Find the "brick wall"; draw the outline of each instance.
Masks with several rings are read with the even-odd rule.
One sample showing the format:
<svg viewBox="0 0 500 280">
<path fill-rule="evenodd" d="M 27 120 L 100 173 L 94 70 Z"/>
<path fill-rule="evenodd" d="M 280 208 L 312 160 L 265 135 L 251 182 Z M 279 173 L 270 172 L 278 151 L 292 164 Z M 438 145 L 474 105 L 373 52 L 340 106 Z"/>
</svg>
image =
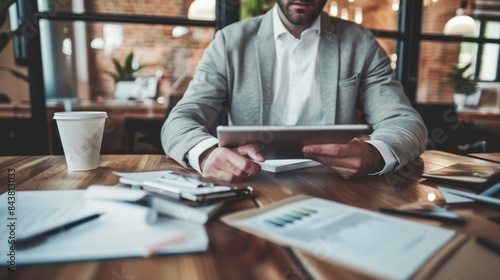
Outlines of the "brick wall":
<svg viewBox="0 0 500 280">
<path fill-rule="evenodd" d="M 149 65 L 142 69 L 136 76 L 152 76 L 159 70 L 164 74 L 160 81 L 159 95 L 182 94 L 185 90 L 205 49 L 213 38 L 214 28 L 190 27 L 190 33 L 180 38 L 172 38 L 172 29 L 176 26 L 160 25 L 132 24 L 121 24 L 123 28 L 123 45 L 108 56 L 102 50 L 89 48 L 89 56 L 88 60 L 90 92 L 91 99 L 113 99 L 114 80 L 103 71 L 115 71 L 112 62 L 112 57 L 122 62 L 131 50 L 141 64 Z M 86 1 L 86 10 L 90 12 L 98 12 L 136 14 L 177 16 L 186 14 L 190 3 L 176 0 L 150 0 L 138 2 L 129 0 L 121 1 L 117 4 L 102 0 Z M 103 26 L 110 23 L 88 23 L 87 28 L 87 36 L 89 43 L 93 38 L 103 37 Z M 169 88 L 186 69 L 191 69 L 188 75 L 176 89 Z"/>
<path fill-rule="evenodd" d="M 417 102 L 422 103 L 452 103 L 453 88 L 441 82 L 449 70 L 449 65 L 457 63 L 460 51 L 460 43 L 454 43 L 423 41 L 420 47 L 418 81 Z M 441 35 L 447 21 L 454 16 L 459 5 L 459 1 L 445 0 L 441 0 L 431 4 L 423 9 L 422 32 Z"/>
</svg>

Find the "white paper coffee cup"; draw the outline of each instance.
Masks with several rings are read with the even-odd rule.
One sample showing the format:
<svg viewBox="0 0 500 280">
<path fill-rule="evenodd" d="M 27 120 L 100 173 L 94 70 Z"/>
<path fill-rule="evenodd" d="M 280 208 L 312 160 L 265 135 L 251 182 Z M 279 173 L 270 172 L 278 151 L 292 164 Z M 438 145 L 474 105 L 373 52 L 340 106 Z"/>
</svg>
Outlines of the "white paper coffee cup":
<svg viewBox="0 0 500 280">
<path fill-rule="evenodd" d="M 63 148 L 68 170 L 79 171 L 92 170 L 97 168 L 99 163 L 99 158 L 103 135 L 107 113 L 96 111 L 76 111 L 72 112 L 56 112 L 53 117 L 56 120 Z"/>
</svg>

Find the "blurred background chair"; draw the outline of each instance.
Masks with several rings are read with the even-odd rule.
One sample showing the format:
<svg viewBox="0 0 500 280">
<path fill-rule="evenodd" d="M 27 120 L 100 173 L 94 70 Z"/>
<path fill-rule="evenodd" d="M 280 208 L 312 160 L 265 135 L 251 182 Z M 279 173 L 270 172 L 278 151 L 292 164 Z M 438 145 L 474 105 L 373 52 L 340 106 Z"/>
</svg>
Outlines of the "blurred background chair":
<svg viewBox="0 0 500 280">
<path fill-rule="evenodd" d="M 127 118 L 125 121 L 125 125 L 127 137 L 127 152 L 131 153 L 165 154 L 161 143 L 161 129 L 165 121 L 172 109 L 182 97 L 182 95 L 170 95 L 169 97 L 164 119 L 141 119 Z"/>
</svg>

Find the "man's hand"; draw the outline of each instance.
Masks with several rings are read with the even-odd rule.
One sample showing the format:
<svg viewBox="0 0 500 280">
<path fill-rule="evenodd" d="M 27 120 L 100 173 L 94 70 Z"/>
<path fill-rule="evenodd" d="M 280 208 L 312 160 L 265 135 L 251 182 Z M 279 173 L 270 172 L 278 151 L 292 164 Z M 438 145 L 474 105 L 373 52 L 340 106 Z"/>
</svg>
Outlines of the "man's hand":
<svg viewBox="0 0 500 280">
<path fill-rule="evenodd" d="M 355 138 L 346 144 L 323 144 L 303 146 L 303 152 L 305 157 L 318 161 L 329 167 L 344 178 L 349 179 L 359 177 L 382 170 L 385 164 L 384 160 L 376 148 L 369 144 L 359 139 Z"/>
<path fill-rule="evenodd" d="M 200 165 L 203 177 L 209 177 L 228 182 L 239 182 L 251 175 L 255 175 L 259 173 L 261 169 L 260 165 L 254 162 L 255 161 L 261 162 L 265 160 L 256 145 L 248 144 L 246 145 L 231 149 L 230 148 L 218 147 L 208 150 L 200 156 Z"/>
</svg>

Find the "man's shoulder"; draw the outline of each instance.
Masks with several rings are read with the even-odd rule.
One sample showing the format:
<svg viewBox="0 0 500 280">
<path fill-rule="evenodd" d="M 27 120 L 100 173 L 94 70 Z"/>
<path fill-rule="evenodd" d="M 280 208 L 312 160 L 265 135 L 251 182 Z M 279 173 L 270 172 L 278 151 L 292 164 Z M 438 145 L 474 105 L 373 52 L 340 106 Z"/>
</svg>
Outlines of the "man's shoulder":
<svg viewBox="0 0 500 280">
<path fill-rule="evenodd" d="M 231 36 L 232 37 L 242 37 L 257 33 L 260 27 L 264 15 L 247 19 L 233 23 L 225 27 L 221 30 L 225 37 Z"/>
<path fill-rule="evenodd" d="M 354 22 L 334 17 L 329 16 L 322 20 L 322 32 L 334 34 L 339 38 L 341 43 L 348 44 L 371 44 L 374 42 L 375 38 L 373 34 L 370 30 L 363 26 Z"/>
</svg>

